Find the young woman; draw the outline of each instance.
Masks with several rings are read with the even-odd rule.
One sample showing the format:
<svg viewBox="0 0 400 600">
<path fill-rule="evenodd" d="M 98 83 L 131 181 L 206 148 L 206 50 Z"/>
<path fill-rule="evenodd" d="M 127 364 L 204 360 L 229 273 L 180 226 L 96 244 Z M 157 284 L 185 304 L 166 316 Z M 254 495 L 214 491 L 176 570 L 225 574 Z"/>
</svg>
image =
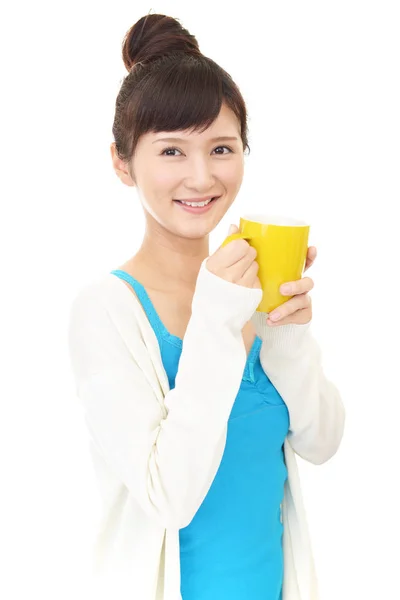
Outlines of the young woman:
<svg viewBox="0 0 400 600">
<path fill-rule="evenodd" d="M 77 393 L 85 408 L 94 464 L 104 502 L 104 517 L 95 548 L 95 565 L 104 597 L 155 600 L 316 600 L 317 584 L 294 453 L 315 464 L 326 462 L 339 448 L 344 426 L 344 409 L 338 390 L 323 374 L 320 350 L 310 331 L 311 301 L 307 294 L 314 285 L 309 276 L 292 283 L 294 296 L 278 309 L 282 318 L 274 323 L 256 309 L 262 297 L 255 251 L 245 240 L 235 240 L 209 256 L 209 235 L 233 204 L 242 183 L 247 136 L 246 107 L 237 86 L 223 69 L 200 52 L 196 39 L 174 19 L 157 13 L 142 18 L 128 31 L 123 44 L 123 59 L 129 72 L 117 97 L 111 151 L 114 170 L 123 183 L 136 189 L 145 214 L 146 228 L 139 251 L 120 266 L 82 289 L 73 302 L 69 327 L 69 346 Z M 309 248 L 306 269 L 315 257 Z"/>
</svg>

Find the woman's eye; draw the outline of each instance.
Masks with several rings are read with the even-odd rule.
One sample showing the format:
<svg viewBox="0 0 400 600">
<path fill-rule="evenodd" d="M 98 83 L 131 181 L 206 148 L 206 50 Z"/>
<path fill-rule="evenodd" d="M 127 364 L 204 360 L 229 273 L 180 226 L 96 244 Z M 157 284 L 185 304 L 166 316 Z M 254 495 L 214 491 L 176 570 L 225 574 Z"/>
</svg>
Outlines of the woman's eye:
<svg viewBox="0 0 400 600">
<path fill-rule="evenodd" d="M 176 148 L 173 147 L 167 148 L 166 149 L 162 151 L 161 155 L 170 156 L 177 156 L 174 154 L 166 154 L 167 152 L 176 151 L 180 152 L 181 151 Z M 215 150 L 216 150 L 220 148 L 226 148 L 228 151 L 228 153 L 231 153 L 233 152 L 229 147 L 225 146 L 220 146 L 214 149 Z M 217 153 L 221 155 L 228 154 L 226 153 Z"/>
<path fill-rule="evenodd" d="M 168 148 L 164 150 L 163 150 L 161 154 L 162 155 L 171 156 L 175 156 L 170 154 L 167 155 L 164 153 L 176 150 L 180 151 L 176 148 Z"/>
<path fill-rule="evenodd" d="M 231 153 L 234 151 L 230 150 L 232 149 L 226 146 L 220 146 L 215 149 L 224 148 L 226 148 L 229 152 L 227 153 Z M 223 154 L 225 153 L 220 153 Z"/>
</svg>

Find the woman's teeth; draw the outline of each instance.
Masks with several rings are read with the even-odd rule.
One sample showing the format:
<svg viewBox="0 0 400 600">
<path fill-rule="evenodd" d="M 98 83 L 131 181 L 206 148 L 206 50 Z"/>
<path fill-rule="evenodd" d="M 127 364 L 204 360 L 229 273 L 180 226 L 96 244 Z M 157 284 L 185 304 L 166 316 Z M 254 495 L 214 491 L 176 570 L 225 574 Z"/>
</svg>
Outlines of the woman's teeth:
<svg viewBox="0 0 400 600">
<path fill-rule="evenodd" d="M 211 199 L 204 202 L 197 202 L 199 203 L 193 202 L 187 202 L 179 200 L 177 201 L 179 202 L 186 205 L 193 207 L 203 207 L 210 203 L 214 198 Z"/>
</svg>

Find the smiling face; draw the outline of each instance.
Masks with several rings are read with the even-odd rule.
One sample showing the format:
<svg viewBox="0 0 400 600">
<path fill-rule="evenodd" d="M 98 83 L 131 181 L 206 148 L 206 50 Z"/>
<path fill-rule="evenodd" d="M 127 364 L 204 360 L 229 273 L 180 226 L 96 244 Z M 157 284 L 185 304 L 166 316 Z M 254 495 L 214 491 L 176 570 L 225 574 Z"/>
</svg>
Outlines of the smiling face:
<svg viewBox="0 0 400 600">
<path fill-rule="evenodd" d="M 244 154 L 240 131 L 240 124 L 235 114 L 223 103 L 219 116 L 203 133 L 182 131 L 149 133 L 142 135 L 138 142 L 130 167 L 131 176 L 127 167 L 116 155 L 114 143 L 111 148 L 114 169 L 122 181 L 128 186 L 136 186 L 149 227 L 153 220 L 170 233 L 184 238 L 193 239 L 206 236 L 216 227 L 232 204 L 241 186 L 244 172 Z M 209 197 L 220 196 L 205 209 L 187 209 L 174 200 L 188 200 Z M 175 138 L 171 141 L 162 141 L 166 138 Z"/>
</svg>

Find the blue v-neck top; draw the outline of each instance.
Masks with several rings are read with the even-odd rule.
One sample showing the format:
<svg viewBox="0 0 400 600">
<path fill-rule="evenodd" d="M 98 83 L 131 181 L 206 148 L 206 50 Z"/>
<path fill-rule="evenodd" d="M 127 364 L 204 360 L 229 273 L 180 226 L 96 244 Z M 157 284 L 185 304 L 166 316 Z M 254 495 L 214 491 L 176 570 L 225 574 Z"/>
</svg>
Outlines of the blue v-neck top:
<svg viewBox="0 0 400 600">
<path fill-rule="evenodd" d="M 227 425 L 227 439 L 220 466 L 205 498 L 189 525 L 179 530 L 182 600 L 281 600 L 283 578 L 282 515 L 281 508 L 287 471 L 284 458 L 283 444 L 289 428 L 289 413 L 284 401 L 263 370 L 259 356 L 262 341 L 257 335 L 248 356 L 241 384 L 233 405 Z M 131 284 L 158 339 L 162 359 L 169 381 L 170 389 L 174 389 L 183 340 L 169 333 L 161 321 L 143 285 L 126 272 L 118 269 L 110 272 Z"/>
</svg>

